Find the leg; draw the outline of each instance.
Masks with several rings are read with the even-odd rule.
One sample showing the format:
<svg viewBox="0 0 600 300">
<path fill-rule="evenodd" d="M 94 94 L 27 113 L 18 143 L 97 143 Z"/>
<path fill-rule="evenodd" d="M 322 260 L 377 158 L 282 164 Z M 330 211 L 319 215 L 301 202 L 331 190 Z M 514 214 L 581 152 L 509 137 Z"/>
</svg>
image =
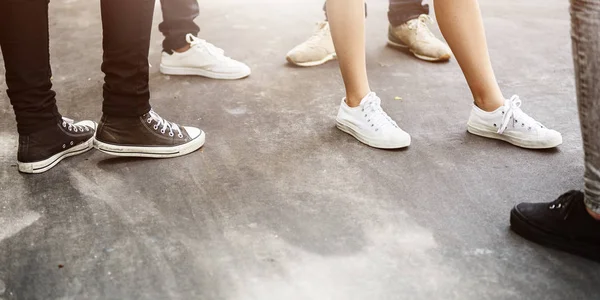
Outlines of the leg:
<svg viewBox="0 0 600 300">
<path fill-rule="evenodd" d="M 4 1 L 0 2 L 0 43 L 5 64 L 6 72 L 7 92 L 16 115 L 18 131 L 22 135 L 27 135 L 54 124 L 61 118 L 56 105 L 55 93 L 52 89 L 51 76 L 51 70 L 49 60 L 48 7 L 48 0 L 14 1 Z M 34 16 L 29 18 L 24 16 Z"/>
<path fill-rule="evenodd" d="M 522 203 L 516 206 L 511 212 L 511 229 L 520 235 L 535 242 L 563 250 L 595 260 L 600 262 L 600 140 L 597 135 L 600 128 L 600 86 L 596 83 L 600 82 L 600 35 L 600 0 L 571 0 L 571 31 L 576 80 L 577 94 L 585 156 L 585 192 L 570 191 L 551 203 Z"/>
<path fill-rule="evenodd" d="M 18 170 L 25 173 L 43 173 L 58 164 L 62 159 L 88 151 L 92 148 L 92 139 L 94 134 L 95 124 L 90 121 L 75 123 L 62 117 L 57 110 L 54 91 L 52 91 L 51 72 L 49 61 L 48 10 L 48 0 L 31 0 L 27 1 L 0 1 L 0 41 L 6 69 L 6 79 L 8 87 L 8 95 L 15 111 L 19 136 L 19 145 L 17 157 Z"/>
<path fill-rule="evenodd" d="M 150 95 L 149 88 L 149 66 L 148 57 L 154 4 L 153 0 L 101 0 L 101 12 L 103 23 L 103 46 L 104 52 L 103 57 L 102 70 L 105 74 L 105 83 L 103 87 L 104 100 L 103 105 L 103 114 L 126 117 L 136 117 L 148 112 L 150 108 L 149 99 Z"/>
<path fill-rule="evenodd" d="M 171 54 L 173 50 L 184 49 L 190 46 L 189 45 L 186 39 L 186 34 L 198 35 L 200 29 L 194 20 L 199 14 L 199 8 L 197 0 L 161 0 L 161 5 L 163 16 L 163 22 L 159 25 L 159 29 L 165 37 L 163 44 L 163 50 L 168 53 Z"/>
<path fill-rule="evenodd" d="M 574 58 L 580 121 L 585 154 L 585 202 L 588 208 L 600 220 L 600 139 L 598 135 L 600 128 L 600 75 L 600 0 L 571 0 L 572 35 L 573 57 Z"/>
<path fill-rule="evenodd" d="M 388 149 L 402 148 L 410 145 L 410 136 L 399 127 L 383 110 L 380 105 L 381 100 L 371 91 L 368 82 L 366 67 L 365 42 L 365 25 L 363 0 L 328 0 L 327 9 L 333 41 L 339 60 L 340 67 L 346 90 L 346 97 L 342 100 L 336 121 L 339 129 L 353 136 L 362 142 L 372 147 Z"/>
<path fill-rule="evenodd" d="M 104 33 L 103 44 L 104 52 L 102 70 L 105 74 L 103 114 L 96 136 L 95 145 L 99 150 L 110 154 L 122 156 L 161 157 L 175 157 L 190 153 L 200 148 L 204 143 L 204 133 L 198 128 L 181 126 L 163 119 L 151 109 L 149 102 L 149 71 L 148 56 L 154 4 L 155 0 L 101 0 L 102 17 Z"/>
<path fill-rule="evenodd" d="M 434 3 L 440 27 L 454 54 L 463 72 L 472 93 L 475 105 L 472 109 L 467 128 L 470 133 L 485 137 L 502 140 L 524 148 L 537 149 L 553 148 L 562 144 L 562 135 L 556 131 L 548 129 L 522 111 L 520 107 L 522 102 L 517 95 L 509 99 L 505 99 L 497 83 L 490 60 L 481 16 L 477 0 L 439 0 Z"/>
<path fill-rule="evenodd" d="M 370 91 L 366 69 L 365 38 L 365 23 L 364 18 L 365 12 L 363 4 L 363 0 L 350 0 L 348 1 L 330 0 L 327 4 L 328 17 L 330 22 L 333 41 L 336 46 L 336 53 L 339 60 L 340 68 L 346 89 L 346 102 L 351 107 L 355 107 L 359 105 L 361 101 Z"/>
<path fill-rule="evenodd" d="M 325 15 L 325 21 L 328 21 L 327 12 L 327 1 L 325 1 L 323 5 L 323 11 Z M 366 2 L 364 3 L 365 9 L 365 18 L 367 18 L 368 14 L 367 2 L 366 4 Z"/>
<path fill-rule="evenodd" d="M 443 34 L 451 48 L 461 68 L 470 88 L 475 102 L 478 107 L 485 111 L 493 111 L 500 107 L 504 104 L 504 98 L 497 83 L 491 64 L 488 52 L 485 34 L 477 0 L 437 0 L 435 4 L 436 16 Z"/>
</svg>

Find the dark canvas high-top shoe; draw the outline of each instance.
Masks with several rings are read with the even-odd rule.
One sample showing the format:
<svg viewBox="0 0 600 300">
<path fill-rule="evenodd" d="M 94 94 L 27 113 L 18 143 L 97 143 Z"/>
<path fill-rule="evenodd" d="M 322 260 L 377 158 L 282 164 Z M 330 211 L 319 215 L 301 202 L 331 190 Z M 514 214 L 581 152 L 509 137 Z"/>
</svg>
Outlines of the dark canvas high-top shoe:
<svg viewBox="0 0 600 300">
<path fill-rule="evenodd" d="M 88 120 L 74 123 L 74 121 L 66 118 L 62 118 L 55 125 L 29 135 L 23 136 L 19 136 L 18 161 L 18 170 L 25 173 L 41 173 L 46 171 L 53 167 L 64 158 L 76 155 L 81 154 L 93 148 L 93 139 L 96 127 L 96 123 Z"/>
<path fill-rule="evenodd" d="M 147 113 L 138 117 L 117 117 L 104 115 L 98 127 L 94 145 L 97 149 L 108 154 L 119 156 L 165 158 L 181 156 L 197 150 L 202 147 L 205 141 L 205 135 L 203 131 L 197 128 L 177 125 L 164 119 L 152 110 Z"/>
</svg>

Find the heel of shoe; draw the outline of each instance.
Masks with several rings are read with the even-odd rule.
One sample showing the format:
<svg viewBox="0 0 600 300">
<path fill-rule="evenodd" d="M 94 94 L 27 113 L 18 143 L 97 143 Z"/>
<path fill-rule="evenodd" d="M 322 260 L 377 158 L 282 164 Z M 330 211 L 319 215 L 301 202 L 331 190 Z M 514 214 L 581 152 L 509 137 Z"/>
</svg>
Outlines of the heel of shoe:
<svg viewBox="0 0 600 300">
<path fill-rule="evenodd" d="M 33 174 L 37 174 L 45 172 L 49 170 L 55 166 L 61 161 L 66 158 L 69 157 L 85 153 L 93 148 L 93 144 L 94 138 L 91 138 L 85 142 L 64 151 L 58 153 L 46 159 L 40 161 L 32 162 L 17 162 L 18 170 L 23 173 Z"/>
</svg>

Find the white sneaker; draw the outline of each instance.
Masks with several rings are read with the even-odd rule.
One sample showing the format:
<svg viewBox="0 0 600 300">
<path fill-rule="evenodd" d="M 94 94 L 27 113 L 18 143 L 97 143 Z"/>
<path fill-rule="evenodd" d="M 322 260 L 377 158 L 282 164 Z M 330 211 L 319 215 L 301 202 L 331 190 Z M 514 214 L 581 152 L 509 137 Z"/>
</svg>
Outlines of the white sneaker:
<svg viewBox="0 0 600 300">
<path fill-rule="evenodd" d="M 390 149 L 404 148 L 410 145 L 411 141 L 410 135 L 402 130 L 383 110 L 380 105 L 381 101 L 373 91 L 363 98 L 359 106 L 355 107 L 349 107 L 344 98 L 341 104 L 336 121 L 338 129 L 350 134 L 363 143 L 375 148 Z"/>
<path fill-rule="evenodd" d="M 249 76 L 251 72 L 250 68 L 243 63 L 232 59 L 224 55 L 224 51 L 205 41 L 196 37 L 191 34 L 187 34 L 186 39 L 191 47 L 188 51 L 182 53 L 174 52 L 170 54 L 163 52 L 160 66 L 160 70 L 163 74 L 172 75 L 196 75 L 216 79 L 240 79 Z"/>
<path fill-rule="evenodd" d="M 295 65 L 307 67 L 320 65 L 332 60 L 336 59 L 336 55 L 328 21 L 324 21 L 319 23 L 315 33 L 306 41 L 293 48 L 286 56 L 287 61 Z"/>
<path fill-rule="evenodd" d="M 477 135 L 490 138 L 502 140 L 523 148 L 536 149 L 554 148 L 562 143 L 562 137 L 560 133 L 554 130 L 549 129 L 529 116 L 521 110 L 521 100 L 515 95 L 505 101 L 505 105 L 492 112 L 486 112 L 474 105 L 468 123 L 468 132 Z"/>
</svg>

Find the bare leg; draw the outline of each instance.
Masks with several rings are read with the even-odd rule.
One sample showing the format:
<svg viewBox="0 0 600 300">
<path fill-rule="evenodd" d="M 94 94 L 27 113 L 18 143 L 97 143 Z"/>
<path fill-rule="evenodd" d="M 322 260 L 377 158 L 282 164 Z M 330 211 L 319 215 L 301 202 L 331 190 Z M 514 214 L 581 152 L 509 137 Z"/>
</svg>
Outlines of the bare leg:
<svg viewBox="0 0 600 300">
<path fill-rule="evenodd" d="M 366 69 L 365 38 L 365 9 L 363 0 L 327 0 L 327 14 L 331 29 L 332 37 L 334 42 L 339 63 L 346 90 L 346 103 L 351 107 L 355 107 L 359 105 L 361 101 L 370 91 Z"/>
<path fill-rule="evenodd" d="M 479 7 L 477 0 L 436 0 L 434 5 L 440 29 L 453 52 L 463 72 L 472 93 L 475 102 L 478 107 L 485 111 L 493 111 L 504 104 L 504 98 L 497 83 L 490 60 L 483 24 Z"/>
</svg>

